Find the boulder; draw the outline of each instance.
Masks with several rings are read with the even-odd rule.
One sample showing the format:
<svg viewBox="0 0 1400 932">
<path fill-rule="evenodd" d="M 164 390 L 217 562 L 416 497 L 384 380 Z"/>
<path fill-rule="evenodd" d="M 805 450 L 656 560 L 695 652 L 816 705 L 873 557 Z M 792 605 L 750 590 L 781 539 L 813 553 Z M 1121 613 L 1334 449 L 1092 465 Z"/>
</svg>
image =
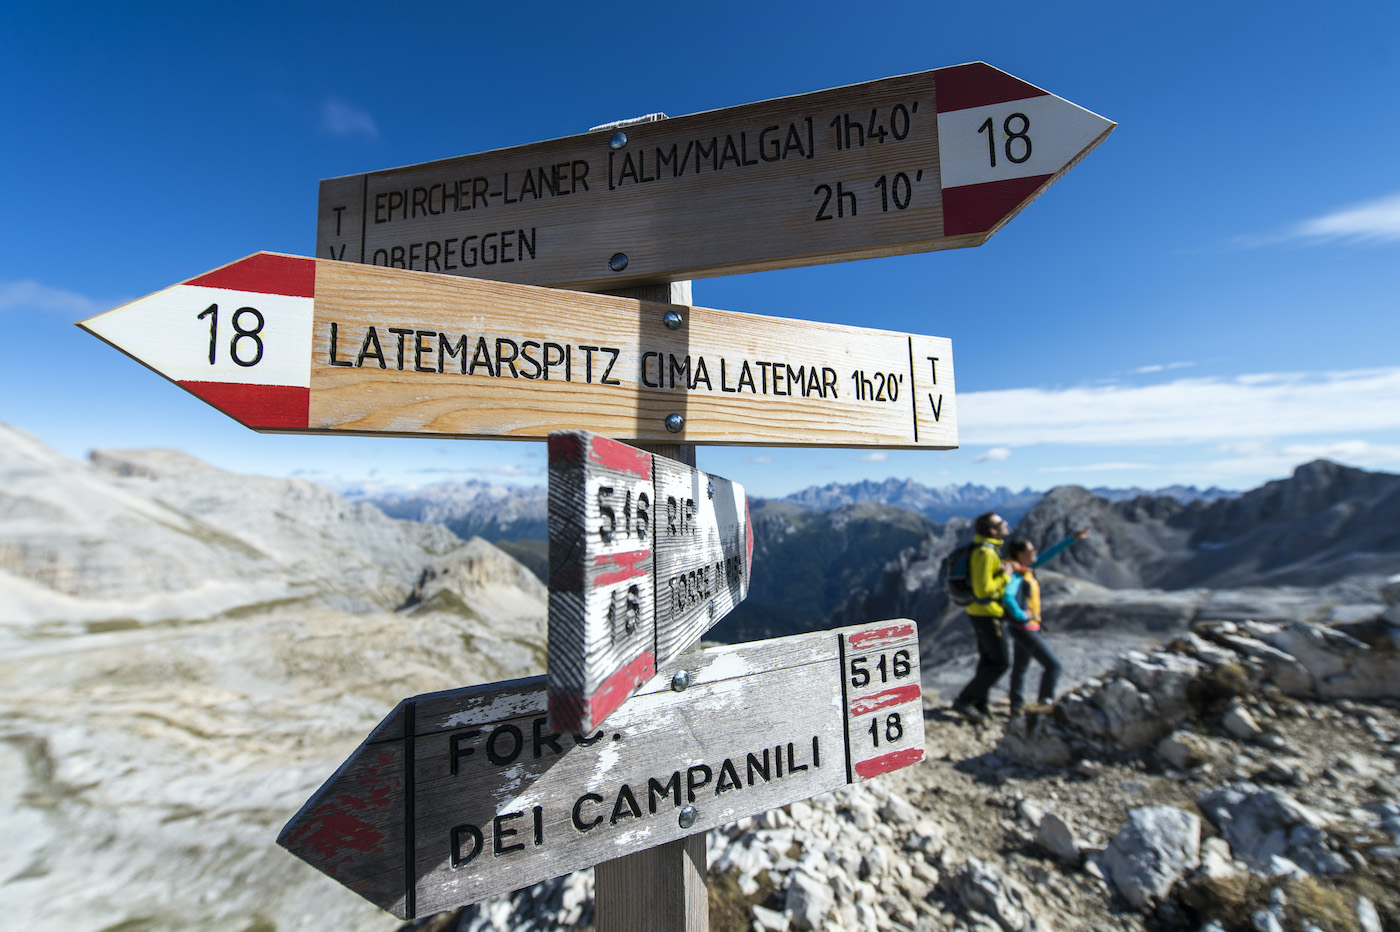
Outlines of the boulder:
<svg viewBox="0 0 1400 932">
<path fill-rule="evenodd" d="M 1222 725 L 1231 736 L 1241 741 L 1253 741 L 1262 735 L 1263 731 L 1249 712 L 1237 699 L 1228 708 L 1221 721 Z"/>
<path fill-rule="evenodd" d="M 1251 625 L 1249 634 L 1292 656 L 1306 671 L 1309 681 L 1306 685 L 1289 682 L 1277 682 L 1281 689 L 1295 695 L 1306 695 L 1324 698 L 1379 698 L 1395 696 L 1400 679 L 1400 652 L 1393 647 L 1393 638 L 1385 638 L 1373 647 L 1340 629 L 1299 622 L 1284 625 Z"/>
<path fill-rule="evenodd" d="M 1166 736 L 1156 746 L 1157 753 L 1173 767 L 1179 770 L 1190 770 L 1210 761 L 1210 752 L 1208 744 L 1200 736 L 1188 731 L 1178 730 Z"/>
<path fill-rule="evenodd" d="M 1387 578 L 1381 588 L 1380 593 L 1384 602 L 1388 606 L 1392 606 L 1400 605 L 1400 572 Z"/>
<path fill-rule="evenodd" d="M 1250 783 L 1229 783 L 1204 792 L 1198 799 L 1200 809 L 1228 842 L 1235 856 L 1246 864 L 1253 873 L 1264 876 L 1290 875 L 1297 871 L 1316 876 L 1333 876 L 1347 871 L 1347 861 L 1326 845 L 1325 822 L 1321 816 L 1277 787 L 1258 787 Z"/>
<path fill-rule="evenodd" d="M 1200 865 L 1200 819 L 1193 814 L 1168 806 L 1146 806 L 1130 811 L 1127 821 L 1105 851 L 1101 860 L 1102 867 L 1115 888 L 1131 905 L 1140 910 L 1150 910 L 1180 878 Z"/>
<path fill-rule="evenodd" d="M 824 928 L 823 921 L 834 905 L 834 897 L 830 884 L 804 871 L 797 871 L 792 874 L 787 893 L 785 912 L 791 927 L 798 930 L 819 929 Z"/>
<path fill-rule="evenodd" d="M 990 918 L 1005 932 L 1023 932 L 1032 921 L 1027 906 L 1027 896 L 1024 890 L 1000 870 L 975 858 L 969 858 L 963 866 L 950 875 L 945 885 L 961 902 L 966 909 Z"/>
<path fill-rule="evenodd" d="M 1080 845 L 1069 825 L 1055 813 L 1049 811 L 1039 820 L 1035 842 L 1063 863 L 1078 864 L 1081 857 Z"/>
<path fill-rule="evenodd" d="M 1160 651 L 1147 655 L 1131 650 L 1119 661 L 1117 673 L 1130 681 L 1142 692 L 1151 697 L 1160 715 L 1176 720 L 1184 719 L 1192 710 L 1188 695 L 1190 684 L 1204 671 L 1204 665 L 1199 661 L 1176 654 Z"/>
</svg>

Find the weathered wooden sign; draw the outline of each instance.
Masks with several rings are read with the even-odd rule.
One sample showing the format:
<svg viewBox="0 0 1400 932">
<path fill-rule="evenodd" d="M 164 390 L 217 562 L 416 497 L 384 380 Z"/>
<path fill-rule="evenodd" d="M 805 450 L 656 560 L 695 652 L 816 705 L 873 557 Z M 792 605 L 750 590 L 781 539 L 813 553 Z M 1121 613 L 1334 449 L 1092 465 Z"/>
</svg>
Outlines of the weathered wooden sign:
<svg viewBox="0 0 1400 932">
<path fill-rule="evenodd" d="M 583 428 L 620 438 L 688 443 L 953 448 L 958 444 L 951 343 L 945 338 L 913 335 L 281 255 L 260 253 L 81 322 L 81 326 L 254 430 L 543 439 L 550 431 Z"/>
<path fill-rule="evenodd" d="M 980 62 L 500 150 L 321 182 L 316 256 L 383 266 L 589 290 L 979 245 L 1107 137 L 1116 124 L 1004 72 Z"/>
<path fill-rule="evenodd" d="M 434 693 L 404 700 L 286 825 L 278 841 L 292 853 L 403 920 L 431 914 L 654 846 L 918 762 L 925 756 L 916 624 L 899 620 L 693 652 L 682 657 L 610 717 L 606 728 L 586 735 L 555 733 L 546 724 L 546 685 L 543 677 Z M 690 685 L 682 691 L 672 689 L 673 674 L 685 670 Z"/>
<path fill-rule="evenodd" d="M 553 730 L 590 732 L 656 673 L 656 669 L 688 648 L 747 596 L 753 541 L 743 486 L 587 431 L 551 433 L 548 446 L 549 621 L 548 632 L 549 725 Z"/>
</svg>

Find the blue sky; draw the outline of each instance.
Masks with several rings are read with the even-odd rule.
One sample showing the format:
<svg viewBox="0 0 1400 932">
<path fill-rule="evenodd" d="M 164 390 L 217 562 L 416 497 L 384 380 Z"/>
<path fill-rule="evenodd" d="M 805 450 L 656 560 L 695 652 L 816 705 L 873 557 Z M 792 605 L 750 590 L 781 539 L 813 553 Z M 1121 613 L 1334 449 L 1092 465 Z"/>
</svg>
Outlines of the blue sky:
<svg viewBox="0 0 1400 932">
<path fill-rule="evenodd" d="M 0 320 L 7 350 L 0 372 L 0 418 L 77 458 L 93 447 L 179 447 L 226 469 L 340 482 L 414 483 L 461 477 L 532 483 L 543 481 L 540 443 L 270 436 L 252 433 L 73 326 L 73 322 L 259 250 L 312 254 L 318 180 L 574 134 L 602 122 L 661 110 L 675 116 L 979 59 L 1119 122 L 1112 137 L 983 247 L 696 281 L 695 304 L 944 336 L 954 341 L 963 447 L 951 452 L 702 447 L 700 465 L 768 496 L 816 483 L 909 476 L 927 484 L 1160 486 L 1175 483 L 1250 488 L 1320 455 L 1369 469 L 1400 470 L 1400 3 L 1197 3 L 579 4 L 55 3 L 10 0 L 0 11 L 0 167 L 6 180 L 0 255 Z"/>
</svg>

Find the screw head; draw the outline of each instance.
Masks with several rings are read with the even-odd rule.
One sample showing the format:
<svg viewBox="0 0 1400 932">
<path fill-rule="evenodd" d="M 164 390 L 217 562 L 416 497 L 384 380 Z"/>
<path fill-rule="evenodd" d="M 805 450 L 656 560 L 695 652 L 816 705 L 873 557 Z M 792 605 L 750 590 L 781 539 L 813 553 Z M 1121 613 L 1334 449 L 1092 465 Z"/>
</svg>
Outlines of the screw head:
<svg viewBox="0 0 1400 932">
<path fill-rule="evenodd" d="M 609 142 L 610 148 L 617 150 L 623 148 L 628 143 L 628 138 L 625 133 L 621 131 L 616 131 L 610 138 Z"/>
<path fill-rule="evenodd" d="M 663 321 L 666 328 L 673 331 L 680 329 L 684 322 L 682 313 L 674 310 L 666 312 L 663 317 Z"/>
<path fill-rule="evenodd" d="M 615 253 L 609 260 L 609 268 L 613 271 L 620 272 L 626 269 L 629 261 L 627 255 L 623 253 Z"/>
<path fill-rule="evenodd" d="M 692 806 L 686 806 L 681 809 L 678 820 L 680 828 L 687 829 L 694 825 L 698 816 L 697 810 Z"/>
<path fill-rule="evenodd" d="M 671 687 L 673 691 L 680 692 L 685 690 L 690 685 L 691 681 L 690 674 L 686 670 L 682 670 L 675 673 L 672 680 Z"/>
<path fill-rule="evenodd" d="M 667 416 L 665 420 L 665 426 L 667 430 L 672 433 L 679 433 L 684 429 L 685 419 L 681 414 L 674 413 Z"/>
</svg>

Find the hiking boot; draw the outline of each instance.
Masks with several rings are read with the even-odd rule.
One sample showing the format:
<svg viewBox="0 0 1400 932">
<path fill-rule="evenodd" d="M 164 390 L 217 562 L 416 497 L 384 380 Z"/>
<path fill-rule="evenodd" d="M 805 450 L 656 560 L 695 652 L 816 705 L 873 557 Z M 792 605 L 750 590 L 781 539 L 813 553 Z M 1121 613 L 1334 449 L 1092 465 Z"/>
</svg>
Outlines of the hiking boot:
<svg viewBox="0 0 1400 932">
<path fill-rule="evenodd" d="M 978 708 L 970 703 L 962 702 L 955 702 L 952 707 L 953 711 L 961 715 L 971 721 L 985 721 L 988 717 L 988 713 L 984 710 Z"/>
<path fill-rule="evenodd" d="M 1012 703 L 1009 708 L 1009 714 L 1011 718 L 1015 718 L 1021 714 L 1024 709 L 1024 705 L 1020 703 Z"/>
</svg>

